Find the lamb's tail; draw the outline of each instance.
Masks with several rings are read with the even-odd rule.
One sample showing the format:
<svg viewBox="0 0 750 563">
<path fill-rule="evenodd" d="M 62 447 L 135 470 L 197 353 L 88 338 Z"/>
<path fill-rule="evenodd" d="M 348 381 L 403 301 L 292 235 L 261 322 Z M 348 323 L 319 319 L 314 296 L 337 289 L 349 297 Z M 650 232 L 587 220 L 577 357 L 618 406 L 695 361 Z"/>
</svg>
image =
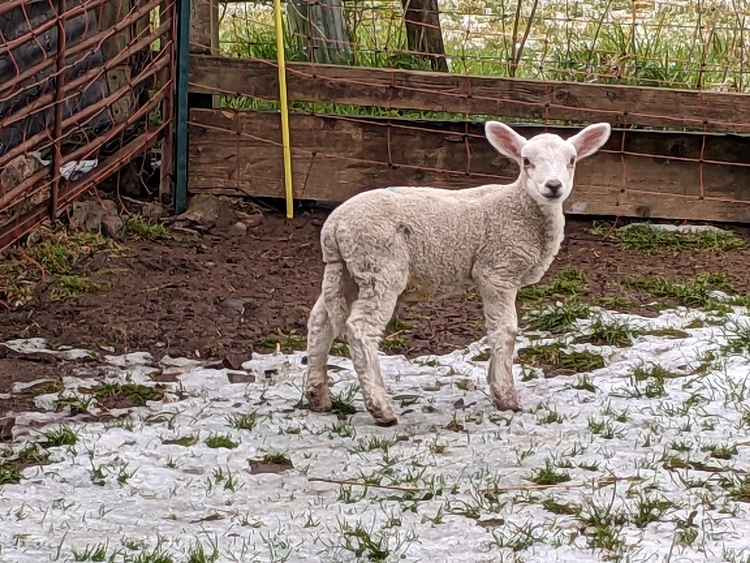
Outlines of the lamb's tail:
<svg viewBox="0 0 750 563">
<path fill-rule="evenodd" d="M 321 241 L 325 265 L 322 286 L 322 293 L 327 314 L 336 336 L 341 335 L 344 331 L 346 321 L 349 315 L 349 305 L 346 298 L 346 277 L 349 275 L 344 261 L 339 250 L 335 235 L 335 229 L 324 229 L 321 236 Z"/>
</svg>

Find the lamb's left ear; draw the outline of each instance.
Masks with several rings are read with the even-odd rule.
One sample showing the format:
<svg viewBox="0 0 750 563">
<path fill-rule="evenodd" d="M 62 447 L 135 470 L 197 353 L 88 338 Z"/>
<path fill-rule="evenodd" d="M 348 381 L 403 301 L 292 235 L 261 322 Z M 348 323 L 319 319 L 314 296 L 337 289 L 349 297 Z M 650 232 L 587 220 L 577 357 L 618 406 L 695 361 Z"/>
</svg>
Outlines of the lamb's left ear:
<svg viewBox="0 0 750 563">
<path fill-rule="evenodd" d="M 611 126 L 607 123 L 599 123 L 588 126 L 572 137 L 567 140 L 576 148 L 578 160 L 588 157 L 596 152 L 606 143 L 610 136 L 611 132 Z"/>
</svg>

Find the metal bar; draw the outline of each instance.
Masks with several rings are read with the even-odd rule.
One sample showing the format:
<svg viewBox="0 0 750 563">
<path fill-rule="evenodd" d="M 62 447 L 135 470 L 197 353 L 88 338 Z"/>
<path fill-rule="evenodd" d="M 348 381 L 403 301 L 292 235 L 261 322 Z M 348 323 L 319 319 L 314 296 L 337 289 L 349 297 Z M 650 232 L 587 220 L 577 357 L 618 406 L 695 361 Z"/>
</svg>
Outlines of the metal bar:
<svg viewBox="0 0 750 563">
<path fill-rule="evenodd" d="M 50 193 L 50 219 L 54 226 L 56 220 L 59 188 L 61 180 L 62 144 L 64 96 L 64 73 L 61 69 L 64 65 L 66 44 L 67 39 L 65 25 L 65 0 L 58 0 L 57 37 L 57 58 L 56 66 L 57 70 L 55 100 L 54 143 L 52 172 L 54 177 Z"/>
<path fill-rule="evenodd" d="M 292 165 L 290 145 L 290 136 L 288 102 L 287 96 L 285 54 L 284 35 L 282 15 L 282 6 L 280 0 L 274 0 L 275 33 L 276 33 L 279 92 L 279 98 L 281 106 L 281 124 L 283 161 L 287 218 L 293 218 L 294 213 L 293 198 L 293 186 Z"/>
<path fill-rule="evenodd" d="M 162 51 L 167 51 L 171 63 L 165 80 L 171 85 L 168 93 L 164 98 L 162 106 L 162 121 L 167 122 L 166 133 L 162 142 L 161 153 L 160 184 L 159 191 L 160 201 L 164 203 L 167 196 L 173 198 L 173 161 L 175 148 L 174 143 L 174 86 L 176 82 L 175 47 L 177 40 L 177 28 L 175 15 L 176 7 L 175 3 L 170 4 L 168 9 L 165 1 L 162 5 L 164 14 L 168 10 L 170 14 L 169 21 L 169 40 L 166 45 L 161 45 Z"/>
<path fill-rule="evenodd" d="M 142 50 L 155 40 L 170 30 L 166 24 L 151 34 L 143 38 L 108 61 L 103 65 L 94 68 L 72 81 L 64 84 L 63 91 L 66 94 L 72 91 L 74 94 L 69 99 L 75 98 L 88 86 L 92 84 L 109 70 L 117 67 L 135 53 Z M 20 111 L 0 121 L 0 129 L 26 119 L 35 113 L 48 109 L 50 103 L 57 103 L 54 94 L 49 94 L 40 97 Z M 56 72 L 52 77 L 61 75 L 64 73 Z"/>
<path fill-rule="evenodd" d="M 73 184 L 63 191 L 60 198 L 60 205 L 58 212 L 65 208 L 84 192 L 96 186 L 118 170 L 135 156 L 144 152 L 163 134 L 166 123 L 154 130 L 147 132 L 121 149 L 107 160 L 97 171 Z M 47 202 L 43 202 L 23 217 L 14 219 L 11 223 L 0 226 L 0 253 L 20 238 L 32 231 L 48 219 Z"/>
<path fill-rule="evenodd" d="M 133 22 L 147 15 L 151 9 L 159 5 L 159 0 L 154 0 L 137 10 L 108 30 L 101 31 L 90 37 L 77 43 L 67 51 L 67 56 L 71 57 L 85 51 L 99 50 L 106 41 L 126 28 Z M 54 59 L 46 59 L 46 60 L 22 72 L 13 79 L 0 84 L 0 92 L 11 91 L 11 93 L 0 101 L 4 101 L 27 90 L 39 86 L 50 77 L 45 77 L 40 81 L 18 88 L 20 83 L 44 70 L 54 63 Z M 72 68 L 79 61 L 74 61 L 65 70 Z M 89 56 L 86 52 L 82 57 Z"/>
<path fill-rule="evenodd" d="M 186 210 L 187 206 L 188 140 L 188 86 L 190 59 L 190 19 L 191 15 L 190 0 L 179 0 L 178 35 L 177 65 L 178 69 L 176 96 L 177 118 L 176 124 L 175 179 L 174 207 L 176 212 L 180 213 Z"/>
<path fill-rule="evenodd" d="M 169 64 L 169 59 L 162 57 L 153 63 L 133 80 L 110 95 L 96 103 L 88 106 L 78 113 L 63 120 L 63 130 L 75 124 L 80 127 L 100 113 L 107 110 L 110 106 L 126 95 L 134 87 L 150 77 Z M 49 130 L 44 130 L 28 139 L 23 143 L 16 146 L 0 158 L 0 167 L 6 164 L 14 158 L 32 148 L 46 148 L 59 139 L 50 138 L 50 144 L 42 147 L 37 146 L 45 137 L 49 138 L 50 134 Z"/>
</svg>

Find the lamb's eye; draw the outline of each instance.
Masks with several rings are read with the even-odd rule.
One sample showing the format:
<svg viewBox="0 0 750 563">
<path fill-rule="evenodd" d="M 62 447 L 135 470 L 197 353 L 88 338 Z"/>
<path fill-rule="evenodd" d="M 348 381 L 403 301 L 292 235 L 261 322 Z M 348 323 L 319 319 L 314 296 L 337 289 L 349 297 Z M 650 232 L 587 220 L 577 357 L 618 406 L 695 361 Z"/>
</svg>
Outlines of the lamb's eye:
<svg viewBox="0 0 750 563">
<path fill-rule="evenodd" d="M 523 165 L 524 167 L 528 167 L 531 166 L 531 163 L 529 159 L 527 158 L 523 158 Z"/>
<path fill-rule="evenodd" d="M 575 157 L 571 157 L 569 162 L 569 166 L 571 166 L 571 167 L 575 165 Z"/>
</svg>

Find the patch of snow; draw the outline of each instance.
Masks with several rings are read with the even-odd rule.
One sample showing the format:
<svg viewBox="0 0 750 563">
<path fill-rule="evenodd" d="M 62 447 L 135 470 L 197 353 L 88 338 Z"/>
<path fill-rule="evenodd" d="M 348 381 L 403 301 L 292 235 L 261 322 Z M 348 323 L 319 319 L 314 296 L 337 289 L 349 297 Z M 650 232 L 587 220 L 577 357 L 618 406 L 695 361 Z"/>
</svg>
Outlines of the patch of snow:
<svg viewBox="0 0 750 563">
<path fill-rule="evenodd" d="M 486 394 L 486 362 L 473 359 L 487 347 L 484 340 L 442 356 L 432 355 L 409 360 L 401 356 L 380 356 L 384 377 L 400 417 L 399 427 L 377 428 L 357 393 L 353 400 L 357 412 L 347 420 L 299 409 L 305 369 L 303 353 L 256 355 L 242 366 L 244 373 L 255 375 L 255 383 L 229 383 L 230 370 L 210 368 L 194 360 L 169 358 L 160 365 L 178 371 L 167 401 L 131 409 L 127 420 L 79 423 L 64 420 L 80 437 L 76 445 L 50 449 L 51 464 L 24 468 L 22 482 L 0 486 L 0 545 L 3 561 L 26 562 L 72 558 L 73 551 L 106 542 L 108 551 L 135 555 L 157 547 L 182 561 L 197 542 L 218 547 L 220 561 L 332 561 L 356 559 L 344 545 L 358 540 L 346 530 L 360 526 L 389 553 L 388 560 L 496 561 L 517 555 L 528 561 L 600 561 L 610 553 L 591 547 L 591 533 L 576 515 L 550 513 L 543 501 L 622 511 L 625 523 L 612 526 L 626 558 L 637 560 L 705 561 L 744 551 L 750 531 L 749 506 L 729 497 L 731 479 L 742 479 L 750 467 L 746 427 L 749 357 L 724 352 L 729 323 L 750 323 L 750 318 L 738 308 L 721 326 L 686 327 L 706 314 L 680 307 L 652 319 L 603 311 L 604 315 L 647 331 L 673 327 L 687 332 L 687 338 L 639 337 L 625 349 L 571 343 L 571 337 L 559 337 L 573 349 L 601 352 L 607 366 L 582 375 L 525 380 L 521 365 L 513 366 L 523 413 L 496 412 Z M 143 370 L 153 361 L 145 355 L 107 356 L 101 374 L 109 382 L 149 381 Z M 35 439 L 62 419 L 59 413 L 17 413 L 15 435 Z M 330 358 L 333 393 L 343 397 L 356 381 L 349 359 Z M 284 453 L 294 467 L 281 473 L 251 473 L 249 462 L 270 453 Z M 549 463 L 571 478 L 546 490 L 528 481 Z M 653 388 L 633 377 L 634 369 L 657 364 L 673 374 Z M 665 513 L 652 521 L 636 519 L 642 498 L 667 500 Z M 51 353 L 44 340 L 6 342 L 18 351 Z M 207 438 L 225 435 L 238 445 L 232 449 L 208 447 Z M 232 417 L 255 414 L 253 430 L 233 428 Z M 712 446 L 737 444 L 729 460 L 711 456 Z M 693 522 L 697 540 L 684 546 L 676 539 Z M 86 380 L 65 378 L 65 393 L 76 392 Z M 585 374 L 594 386 L 594 393 L 574 384 Z M 518 347 L 533 345 L 527 335 L 521 335 Z M 195 443 L 169 443 L 194 436 Z M 583 320 L 578 327 L 585 334 L 589 323 Z M 609 429 L 594 432 L 597 421 Z"/>
</svg>

